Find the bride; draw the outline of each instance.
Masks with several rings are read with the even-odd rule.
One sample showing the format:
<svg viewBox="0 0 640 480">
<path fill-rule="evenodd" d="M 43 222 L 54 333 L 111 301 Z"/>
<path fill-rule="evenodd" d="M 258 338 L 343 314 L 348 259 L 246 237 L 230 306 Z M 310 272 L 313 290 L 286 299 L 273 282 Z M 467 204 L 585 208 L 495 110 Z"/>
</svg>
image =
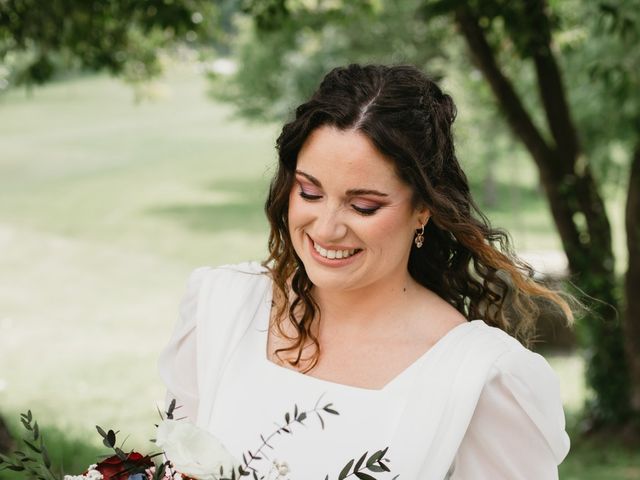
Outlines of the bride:
<svg viewBox="0 0 640 480">
<path fill-rule="evenodd" d="M 569 307 L 558 294 L 533 281 L 531 269 L 512 254 L 505 234 L 491 228 L 472 200 L 466 178 L 456 158 L 451 128 L 456 114 L 452 99 L 420 71 L 410 66 L 351 65 L 330 71 L 310 99 L 295 110 L 295 117 L 284 126 L 277 142 L 279 162 L 265 206 L 271 228 L 266 261 L 195 269 L 190 276 L 177 327 L 159 362 L 169 398 L 176 398 L 180 414 L 215 435 L 258 478 L 322 479 L 329 478 L 456 480 L 558 479 L 557 466 L 570 450 L 556 376 L 543 357 L 525 348 L 543 304 L 561 309 L 571 321 Z"/>
</svg>

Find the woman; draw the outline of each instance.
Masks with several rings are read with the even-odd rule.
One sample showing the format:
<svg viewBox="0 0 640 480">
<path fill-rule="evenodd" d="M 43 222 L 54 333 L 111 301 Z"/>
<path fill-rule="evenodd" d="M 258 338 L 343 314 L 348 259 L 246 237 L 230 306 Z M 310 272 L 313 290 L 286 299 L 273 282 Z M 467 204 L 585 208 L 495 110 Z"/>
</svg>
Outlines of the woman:
<svg viewBox="0 0 640 480">
<path fill-rule="evenodd" d="M 265 207 L 271 227 L 268 261 L 216 268 L 202 267 L 192 273 L 181 309 L 181 320 L 159 364 L 170 394 L 181 407 L 180 414 L 215 434 L 242 463 L 245 470 L 267 478 L 316 479 L 337 478 L 500 480 L 557 478 L 557 467 L 569 450 L 557 378 L 545 360 L 521 345 L 514 337 L 529 338 L 541 305 L 559 306 L 571 320 L 571 313 L 561 297 L 533 281 L 531 269 L 511 255 L 505 234 L 492 230 L 471 199 L 468 184 L 455 155 L 451 127 L 456 112 L 451 98 L 413 66 L 350 66 L 331 70 L 309 101 L 296 108 L 295 118 L 284 126 L 277 142 L 279 163 Z"/>
</svg>

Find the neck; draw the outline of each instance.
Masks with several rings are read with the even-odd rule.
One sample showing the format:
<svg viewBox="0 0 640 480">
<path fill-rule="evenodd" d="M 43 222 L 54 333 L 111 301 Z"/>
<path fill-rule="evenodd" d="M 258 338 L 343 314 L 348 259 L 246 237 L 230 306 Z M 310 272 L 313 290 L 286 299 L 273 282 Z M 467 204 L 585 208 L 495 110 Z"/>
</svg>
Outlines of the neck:
<svg viewBox="0 0 640 480">
<path fill-rule="evenodd" d="M 398 323 L 402 320 L 403 315 L 398 314 L 408 308 L 408 301 L 421 287 L 412 278 L 406 270 L 393 277 L 387 277 L 382 281 L 357 289 L 349 291 L 314 288 L 313 295 L 321 310 L 321 320 L 322 328 L 338 328 L 355 332 L 370 331 L 379 326 L 387 329 L 392 325 L 388 322 Z"/>
</svg>

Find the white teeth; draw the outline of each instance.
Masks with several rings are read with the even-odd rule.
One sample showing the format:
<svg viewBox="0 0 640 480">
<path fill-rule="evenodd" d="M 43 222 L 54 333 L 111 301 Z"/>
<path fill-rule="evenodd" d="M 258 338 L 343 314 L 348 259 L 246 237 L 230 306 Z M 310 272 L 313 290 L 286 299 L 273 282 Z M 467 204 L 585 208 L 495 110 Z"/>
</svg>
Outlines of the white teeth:
<svg viewBox="0 0 640 480">
<path fill-rule="evenodd" d="M 344 250 L 327 250 L 323 248 L 314 242 L 314 249 L 322 256 L 329 259 L 340 259 L 347 258 L 353 255 L 356 251 L 356 249 Z"/>
</svg>

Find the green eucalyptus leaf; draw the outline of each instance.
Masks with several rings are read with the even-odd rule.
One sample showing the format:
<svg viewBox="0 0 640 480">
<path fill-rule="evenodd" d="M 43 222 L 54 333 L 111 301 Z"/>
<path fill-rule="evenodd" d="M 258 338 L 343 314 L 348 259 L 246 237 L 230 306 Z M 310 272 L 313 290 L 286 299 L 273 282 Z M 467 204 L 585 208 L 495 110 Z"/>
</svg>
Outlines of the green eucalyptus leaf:
<svg viewBox="0 0 640 480">
<path fill-rule="evenodd" d="M 107 435 L 106 439 L 110 447 L 114 447 L 116 444 L 116 435 L 114 431 L 113 430 L 109 430 L 107 434 Z"/>
<path fill-rule="evenodd" d="M 176 407 L 176 400 L 174 397 L 170 403 L 169 407 L 166 413 L 167 418 L 169 419 L 173 419 L 173 413 Z"/>
<path fill-rule="evenodd" d="M 117 456 L 123 461 L 125 461 L 127 458 L 127 454 L 118 447 L 115 447 L 114 450 Z"/>
<path fill-rule="evenodd" d="M 321 424 L 321 427 L 323 431 L 325 427 L 325 425 L 324 420 L 319 412 L 316 412 L 316 414 Z"/>
<path fill-rule="evenodd" d="M 358 479 L 363 480 L 376 480 L 375 477 L 372 476 L 363 472 L 355 472 L 355 475 Z"/>
<path fill-rule="evenodd" d="M 332 408 L 331 408 L 333 404 L 330 403 L 323 407 L 323 410 L 327 412 L 328 413 L 335 415 L 339 415 L 339 413 L 335 410 Z"/>
<path fill-rule="evenodd" d="M 351 468 L 355 461 L 355 459 L 351 459 L 343 468 L 340 473 L 338 477 L 338 480 L 344 480 L 347 476 L 348 475 Z"/>
<path fill-rule="evenodd" d="M 26 439 L 22 441 L 32 450 L 37 453 L 41 453 L 41 450 L 33 444 L 26 440 Z"/>
<path fill-rule="evenodd" d="M 358 472 L 366 457 L 367 457 L 368 451 L 367 451 L 360 457 L 356 464 L 354 468 L 354 472 Z"/>
<path fill-rule="evenodd" d="M 383 451 L 380 450 L 371 455 L 371 457 L 366 461 L 367 468 L 369 468 L 377 462 L 384 456 Z"/>
<path fill-rule="evenodd" d="M 47 450 L 45 446 L 43 444 L 42 447 L 42 456 L 44 464 L 48 470 L 51 466 L 51 463 L 49 455 Z"/>
</svg>

